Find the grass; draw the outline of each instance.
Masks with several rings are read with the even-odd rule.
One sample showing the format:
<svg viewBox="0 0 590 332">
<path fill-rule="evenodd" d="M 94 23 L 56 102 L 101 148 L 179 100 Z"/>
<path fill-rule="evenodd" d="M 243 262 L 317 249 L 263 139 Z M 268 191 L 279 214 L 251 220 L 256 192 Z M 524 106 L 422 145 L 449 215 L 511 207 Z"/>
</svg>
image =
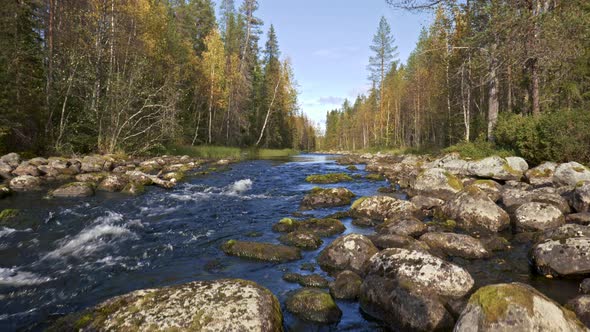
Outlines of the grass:
<svg viewBox="0 0 590 332">
<path fill-rule="evenodd" d="M 298 151 L 291 149 L 256 149 L 252 148 L 248 149 L 243 149 L 235 147 L 204 145 L 197 146 L 181 145 L 171 145 L 166 148 L 166 154 L 175 155 L 187 155 L 194 158 L 217 159 L 232 159 L 236 160 L 249 159 L 267 159 L 287 157 L 297 154 Z"/>
<path fill-rule="evenodd" d="M 451 153 L 456 152 L 460 154 L 464 158 L 468 158 L 477 160 L 492 156 L 507 157 L 516 155 L 513 151 L 505 150 L 497 148 L 494 143 L 481 140 L 477 140 L 474 142 L 462 142 L 444 149 L 442 153 Z"/>
</svg>

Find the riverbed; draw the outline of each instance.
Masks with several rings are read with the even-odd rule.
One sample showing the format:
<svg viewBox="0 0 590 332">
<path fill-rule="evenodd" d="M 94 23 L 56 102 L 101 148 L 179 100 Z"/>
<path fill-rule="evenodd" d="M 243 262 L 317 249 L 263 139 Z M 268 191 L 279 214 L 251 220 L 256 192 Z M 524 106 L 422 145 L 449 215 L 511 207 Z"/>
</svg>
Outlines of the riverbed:
<svg viewBox="0 0 590 332">
<path fill-rule="evenodd" d="M 314 185 L 304 182 L 307 175 L 344 172 L 355 176 L 355 181 L 322 187 L 346 187 L 358 196 L 377 195 L 379 187 L 390 186 L 386 181 L 368 181 L 362 164 L 357 171 L 350 171 L 335 162 L 335 156 L 303 154 L 285 159 L 244 161 L 207 174 L 193 173 L 171 191 L 152 187 L 143 196 L 131 197 L 118 193 L 98 193 L 95 197 L 80 199 L 45 199 L 45 193 L 20 193 L 0 202 L 0 209 L 15 208 L 22 211 L 16 219 L 0 227 L 0 330 L 42 330 L 62 315 L 82 310 L 114 296 L 139 289 L 159 287 L 193 281 L 226 278 L 239 278 L 252 280 L 269 289 L 277 296 L 283 307 L 289 292 L 300 287 L 282 280 L 284 272 L 308 273 L 309 264 L 315 268 L 314 272 L 327 276 L 316 263 L 317 254 L 337 236 L 325 239 L 321 249 L 304 252 L 302 260 L 283 264 L 261 262 L 226 256 L 220 249 L 221 244 L 231 239 L 278 243 L 278 234 L 272 232 L 271 226 L 282 218 L 296 216 L 302 218 L 306 216 L 323 217 L 349 208 L 333 208 L 302 212 L 298 209 L 302 198 Z M 476 280 L 477 286 L 497 282 L 517 281 L 529 283 L 547 295 L 562 303 L 571 298 L 577 291 L 578 280 L 549 281 L 532 273 L 528 266 L 526 245 L 515 245 L 509 251 L 496 254 L 492 258 L 475 262 L 456 260 L 457 264 L 466 267 Z M 318 326 L 305 323 L 283 310 L 286 331 L 382 331 L 382 325 L 361 313 L 357 302 L 336 301 L 343 312 L 342 321 L 336 326 Z M 373 229 L 355 227 L 350 219 L 343 219 L 347 233 L 371 234 Z M 403 193 L 393 193 L 398 197 L 403 197 Z"/>
</svg>

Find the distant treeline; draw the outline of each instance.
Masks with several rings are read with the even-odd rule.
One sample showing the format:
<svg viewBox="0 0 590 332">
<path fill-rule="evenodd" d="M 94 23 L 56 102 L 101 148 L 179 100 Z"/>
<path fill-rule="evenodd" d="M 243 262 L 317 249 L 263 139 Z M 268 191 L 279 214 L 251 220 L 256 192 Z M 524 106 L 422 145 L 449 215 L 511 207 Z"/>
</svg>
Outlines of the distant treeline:
<svg viewBox="0 0 590 332">
<path fill-rule="evenodd" d="M 265 44 L 260 47 L 262 21 L 256 17 L 257 0 L 244 0 L 237 9 L 233 0 L 221 0 L 219 16 L 215 17 L 215 9 L 211 0 L 12 0 L 3 2 L 0 16 L 0 150 L 27 151 L 42 153 L 98 152 L 103 153 L 124 152 L 143 153 L 168 144 L 250 146 L 309 150 L 315 147 L 315 131 L 310 121 L 298 111 L 297 93 L 289 61 L 281 57 L 275 29 L 271 26 Z"/>
<path fill-rule="evenodd" d="M 564 158 L 557 150 L 565 150 L 559 136 L 569 131 L 571 149 L 590 151 L 588 126 L 575 123 L 577 118 L 584 122 L 589 118 L 582 113 L 590 111 L 590 2 L 585 0 L 561 0 L 494 1 L 486 0 L 457 1 L 391 0 L 391 6 L 407 10 L 425 10 L 434 13 L 433 23 L 422 32 L 415 48 L 405 65 L 397 62 L 394 35 L 403 33 L 403 27 L 394 25 L 393 34 L 387 21 L 383 18 L 370 48 L 374 53 L 369 66 L 372 89 L 352 102 L 346 101 L 340 109 L 330 111 L 327 116 L 327 129 L 324 147 L 336 149 L 396 148 L 401 147 L 443 147 L 477 139 L 495 141 L 502 147 L 521 153 L 539 153 L 553 144 L 551 153 L 545 153 L 546 157 L 557 159 Z M 516 136 L 519 132 L 518 123 L 526 133 Z M 558 121 L 561 115 L 552 113 L 563 113 L 563 121 Z M 537 120 L 546 117 L 552 120 Z"/>
</svg>

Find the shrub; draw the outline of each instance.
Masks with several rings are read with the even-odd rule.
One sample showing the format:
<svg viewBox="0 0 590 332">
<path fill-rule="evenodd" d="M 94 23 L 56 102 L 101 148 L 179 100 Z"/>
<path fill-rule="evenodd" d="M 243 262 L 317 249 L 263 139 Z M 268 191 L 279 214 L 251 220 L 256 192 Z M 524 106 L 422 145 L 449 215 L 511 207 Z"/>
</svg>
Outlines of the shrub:
<svg viewBox="0 0 590 332">
<path fill-rule="evenodd" d="M 473 142 L 462 142 L 452 146 L 448 147 L 443 150 L 444 153 L 449 153 L 456 152 L 460 154 L 463 158 L 480 159 L 495 155 L 502 157 L 513 156 L 515 153 L 509 150 L 498 149 L 498 148 L 494 143 L 486 141 L 482 136 Z"/>
</svg>

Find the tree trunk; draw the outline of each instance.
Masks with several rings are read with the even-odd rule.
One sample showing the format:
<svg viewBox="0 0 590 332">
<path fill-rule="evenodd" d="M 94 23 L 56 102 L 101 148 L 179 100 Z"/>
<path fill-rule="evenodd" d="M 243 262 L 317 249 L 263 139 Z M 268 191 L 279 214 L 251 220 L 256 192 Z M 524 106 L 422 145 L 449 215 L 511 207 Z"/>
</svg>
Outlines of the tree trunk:
<svg viewBox="0 0 590 332">
<path fill-rule="evenodd" d="M 499 109 L 498 91 L 499 81 L 497 74 L 497 68 L 498 62 L 496 56 L 496 52 L 497 44 L 492 44 L 489 56 L 490 58 L 489 62 L 490 69 L 489 67 L 490 80 L 488 85 L 489 89 L 488 116 L 488 120 L 487 137 L 489 141 L 494 141 L 494 130 L 496 126 L 498 117 Z"/>
<path fill-rule="evenodd" d="M 272 109 L 278 90 L 281 80 L 281 73 L 279 69 L 279 74 L 278 76 L 276 85 L 274 90 L 273 97 L 269 106 L 262 129 L 261 130 L 260 135 L 256 143 L 256 146 L 260 146 L 259 145 L 262 139 L 267 126 L 268 122 Z"/>
</svg>

